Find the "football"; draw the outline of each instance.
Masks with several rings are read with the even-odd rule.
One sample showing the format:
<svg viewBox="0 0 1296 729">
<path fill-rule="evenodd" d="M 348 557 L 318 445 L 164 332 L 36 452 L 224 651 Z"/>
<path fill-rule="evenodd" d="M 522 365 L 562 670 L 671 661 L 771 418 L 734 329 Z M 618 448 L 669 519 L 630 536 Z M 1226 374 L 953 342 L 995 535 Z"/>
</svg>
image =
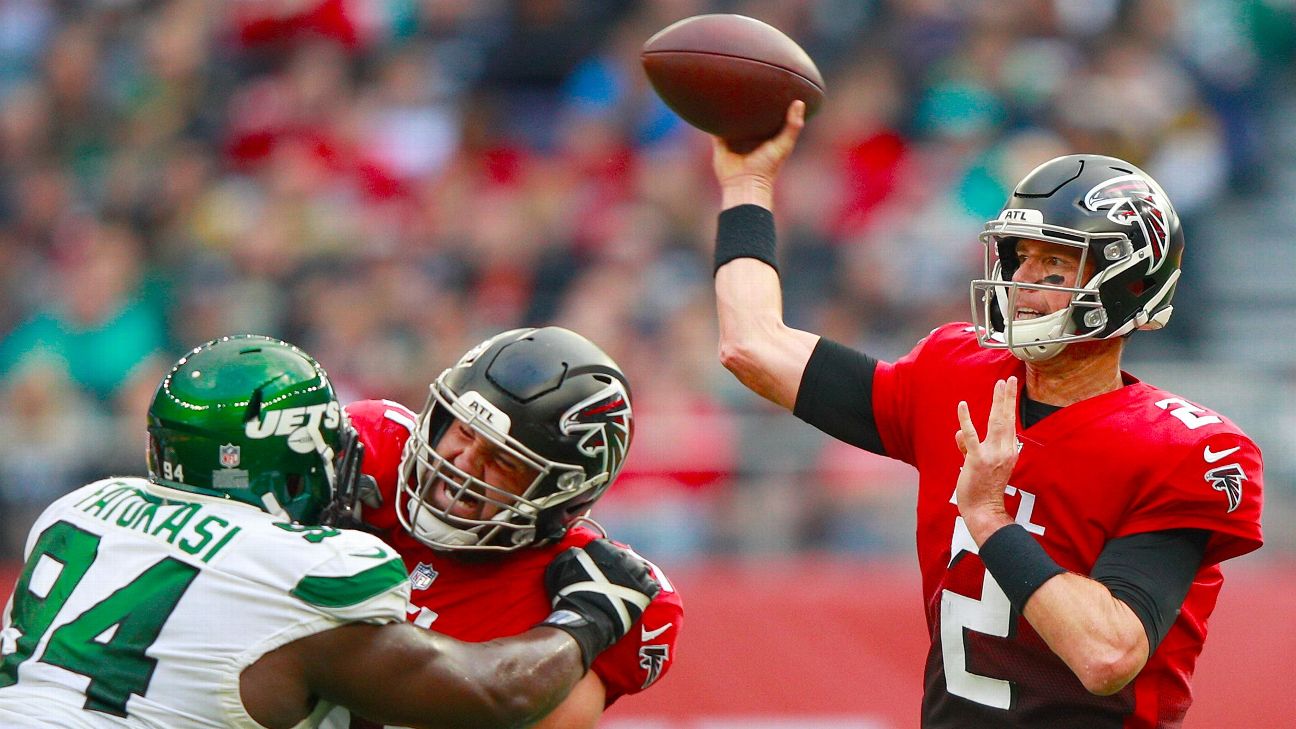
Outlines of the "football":
<svg viewBox="0 0 1296 729">
<path fill-rule="evenodd" d="M 734 149 L 743 152 L 776 135 L 783 125 L 788 105 L 797 98 L 807 103 L 807 117 L 818 109 L 825 96 L 825 84 L 812 59 L 798 44 L 776 28 L 752 18 L 733 14 L 706 14 L 683 19 L 654 34 L 643 46 L 640 60 L 653 87 L 666 104 L 689 124 L 722 138 Z"/>
</svg>

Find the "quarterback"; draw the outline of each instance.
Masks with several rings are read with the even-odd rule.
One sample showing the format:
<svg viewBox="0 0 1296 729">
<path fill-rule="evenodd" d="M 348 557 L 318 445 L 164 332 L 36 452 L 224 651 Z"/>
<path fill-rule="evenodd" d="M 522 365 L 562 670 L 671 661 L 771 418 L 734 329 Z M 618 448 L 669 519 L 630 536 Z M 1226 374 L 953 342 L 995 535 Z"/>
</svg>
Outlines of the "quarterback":
<svg viewBox="0 0 1296 729">
<path fill-rule="evenodd" d="M 373 535 L 321 525 L 338 483 L 355 478 L 355 451 L 341 454 L 346 424 L 331 383 L 316 361 L 289 344 L 265 337 L 239 336 L 218 339 L 188 353 L 163 380 L 148 412 L 148 478 L 110 478 L 80 488 L 51 505 L 35 523 L 26 546 L 26 564 L 11 596 L 0 635 L 0 725 L 7 729 L 198 728 L 280 729 L 347 726 L 347 707 L 377 719 L 413 726 L 516 726 L 546 714 L 578 683 L 596 654 L 626 634 L 658 589 L 642 560 L 602 539 L 558 555 L 544 576 L 557 608 L 516 637 L 484 645 L 466 644 L 405 624 L 408 578 L 397 554 Z"/>
<path fill-rule="evenodd" d="M 1016 184 L 1001 213 L 984 228 L 985 276 L 971 283 L 972 321 L 940 326 L 895 363 L 883 361 L 783 323 L 772 210 L 774 182 L 804 123 L 804 104 L 792 104 L 783 133 L 745 155 L 713 142 L 713 166 L 723 193 L 715 260 L 722 361 L 746 386 L 835 437 L 918 468 L 917 547 L 930 640 L 922 709 L 923 727 L 1179 727 L 1191 701 L 1190 681 L 1222 583 L 1220 563 L 1261 547 L 1262 461 L 1258 448 L 1236 425 L 1217 413 L 1147 383 L 1120 369 L 1125 339 L 1135 331 L 1160 329 L 1169 321 L 1185 243 L 1179 220 L 1163 189 L 1142 170 L 1118 158 L 1077 153 L 1044 162 Z"/>
<path fill-rule="evenodd" d="M 412 623 L 464 640 L 483 641 L 518 633 L 553 610 L 543 582 L 546 565 L 559 553 L 603 537 L 602 530 L 585 515 L 615 479 L 630 447 L 633 423 L 629 384 L 617 364 L 585 337 L 560 327 L 506 331 L 474 347 L 435 380 L 423 410 L 417 414 L 390 400 L 352 402 L 345 409 L 364 449 L 363 473 L 375 483 L 378 496 L 356 506 L 361 521 L 400 552 L 410 573 Z M 647 689 L 670 669 L 682 620 L 682 601 L 661 570 L 649 563 L 661 590 L 629 635 L 598 657 L 586 678 L 540 726 L 567 729 L 595 726 L 605 707 L 624 695 Z"/>
</svg>

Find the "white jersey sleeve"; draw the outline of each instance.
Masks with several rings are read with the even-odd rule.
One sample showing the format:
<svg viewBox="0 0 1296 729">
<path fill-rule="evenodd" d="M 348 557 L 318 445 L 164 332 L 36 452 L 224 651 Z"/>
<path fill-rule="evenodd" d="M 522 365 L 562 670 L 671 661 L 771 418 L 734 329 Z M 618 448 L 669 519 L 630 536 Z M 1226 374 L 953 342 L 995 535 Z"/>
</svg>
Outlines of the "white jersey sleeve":
<svg viewBox="0 0 1296 729">
<path fill-rule="evenodd" d="M 399 556 L 375 537 L 362 532 L 289 524 L 248 505 L 175 491 L 130 478 L 99 481 L 58 500 L 38 520 L 27 543 L 26 563 L 6 611 L 0 639 L 0 726 L 93 729 L 104 727 L 190 728 L 259 727 L 245 712 L 239 693 L 239 673 L 266 653 L 299 638 L 353 622 L 382 623 L 403 621 L 408 598 L 408 578 Z M 300 727 L 330 726 L 344 715 L 323 704 Z"/>
</svg>

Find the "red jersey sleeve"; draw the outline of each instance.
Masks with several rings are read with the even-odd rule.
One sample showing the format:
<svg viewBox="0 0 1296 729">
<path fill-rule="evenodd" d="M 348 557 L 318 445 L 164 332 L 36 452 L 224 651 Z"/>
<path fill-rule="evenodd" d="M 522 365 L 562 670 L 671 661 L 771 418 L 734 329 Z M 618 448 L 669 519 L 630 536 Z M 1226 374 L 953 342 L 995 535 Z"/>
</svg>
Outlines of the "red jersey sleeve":
<svg viewBox="0 0 1296 729">
<path fill-rule="evenodd" d="M 623 695 L 637 693 L 652 685 L 668 672 L 676 656 L 676 641 L 682 627 L 683 605 L 678 593 L 660 568 L 648 562 L 662 589 L 658 596 L 649 604 L 638 624 L 624 638 L 598 656 L 591 668 L 603 681 L 606 691 L 606 705 L 610 705 Z"/>
<path fill-rule="evenodd" d="M 385 532 L 399 528 L 394 506 L 401 457 L 405 444 L 416 425 L 417 415 L 401 404 L 388 400 L 365 400 L 351 403 L 344 408 L 365 449 L 361 472 L 376 479 L 383 504 L 377 509 L 364 508 L 360 517 L 368 524 Z"/>
<path fill-rule="evenodd" d="M 913 419 L 916 410 L 914 406 L 921 371 L 925 363 L 923 356 L 932 341 L 943 337 L 950 328 L 961 329 L 960 325 L 948 325 L 932 331 L 929 335 L 918 342 L 910 352 L 893 363 L 879 361 L 874 373 L 872 396 L 874 417 L 881 440 L 888 456 L 916 466 L 915 430 Z"/>
<path fill-rule="evenodd" d="M 1205 567 L 1258 549 L 1263 543 L 1260 519 L 1263 499 L 1263 465 L 1261 453 L 1251 440 L 1237 430 L 1221 429 L 1197 441 L 1167 472 L 1164 478 L 1147 485 L 1138 496 L 1131 517 L 1125 521 L 1118 536 L 1165 529 L 1182 528 L 1202 529 L 1212 533 L 1203 561 Z"/>
</svg>

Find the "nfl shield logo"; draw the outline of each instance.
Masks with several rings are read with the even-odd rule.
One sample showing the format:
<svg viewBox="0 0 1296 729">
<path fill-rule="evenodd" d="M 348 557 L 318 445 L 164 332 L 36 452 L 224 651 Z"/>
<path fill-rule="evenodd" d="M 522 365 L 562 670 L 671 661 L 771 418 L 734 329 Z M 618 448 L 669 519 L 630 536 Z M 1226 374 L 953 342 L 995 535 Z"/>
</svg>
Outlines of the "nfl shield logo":
<svg viewBox="0 0 1296 729">
<path fill-rule="evenodd" d="M 226 444 L 219 447 L 219 459 L 220 465 L 226 468 L 236 468 L 240 463 L 241 457 L 240 450 L 240 446 L 232 444 Z"/>
<path fill-rule="evenodd" d="M 438 573 L 431 565 L 420 562 L 410 575 L 410 584 L 412 590 L 425 590 L 431 585 L 438 575 Z"/>
</svg>

